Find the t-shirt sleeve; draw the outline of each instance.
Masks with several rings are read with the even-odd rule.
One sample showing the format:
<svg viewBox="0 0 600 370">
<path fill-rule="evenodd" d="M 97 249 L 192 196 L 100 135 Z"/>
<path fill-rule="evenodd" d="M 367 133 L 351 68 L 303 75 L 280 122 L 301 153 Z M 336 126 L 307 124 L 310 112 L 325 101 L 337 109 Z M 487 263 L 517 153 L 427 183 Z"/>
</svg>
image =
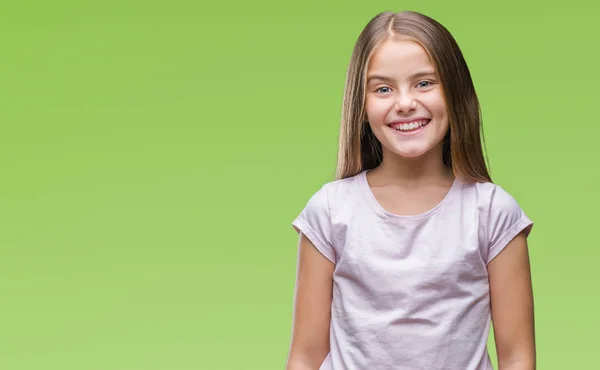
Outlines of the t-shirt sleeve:
<svg viewBox="0 0 600 370">
<path fill-rule="evenodd" d="M 335 253 L 333 248 L 331 235 L 332 231 L 330 213 L 330 208 L 327 190 L 327 185 L 323 185 L 309 200 L 302 211 L 291 224 L 298 233 L 302 232 L 328 260 L 335 263 Z"/>
<path fill-rule="evenodd" d="M 515 199 L 501 187 L 497 186 L 492 193 L 488 211 L 487 226 L 487 238 L 488 244 L 487 263 L 491 262 L 508 244 L 508 243 L 522 231 L 525 231 L 525 235 L 528 237 L 534 224 L 528 217 Z"/>
</svg>

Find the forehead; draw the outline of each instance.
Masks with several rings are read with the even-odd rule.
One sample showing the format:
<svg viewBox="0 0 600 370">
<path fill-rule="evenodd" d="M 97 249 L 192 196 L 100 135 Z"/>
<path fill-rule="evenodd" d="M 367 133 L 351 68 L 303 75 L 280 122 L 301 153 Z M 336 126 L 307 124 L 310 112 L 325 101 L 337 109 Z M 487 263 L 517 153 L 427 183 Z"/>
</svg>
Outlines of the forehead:
<svg viewBox="0 0 600 370">
<path fill-rule="evenodd" d="M 416 69 L 420 69 L 428 67 L 433 69 L 434 67 L 427 52 L 419 43 L 409 40 L 388 39 L 374 52 L 369 62 L 369 71 L 385 71 L 389 73 L 397 73 L 410 72 Z"/>
</svg>

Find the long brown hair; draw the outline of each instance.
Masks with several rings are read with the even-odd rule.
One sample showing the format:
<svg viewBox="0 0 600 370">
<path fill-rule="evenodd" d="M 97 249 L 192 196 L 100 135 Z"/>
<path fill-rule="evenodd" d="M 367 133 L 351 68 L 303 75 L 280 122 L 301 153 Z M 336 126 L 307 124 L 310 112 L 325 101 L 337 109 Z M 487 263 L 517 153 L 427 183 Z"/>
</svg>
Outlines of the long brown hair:
<svg viewBox="0 0 600 370">
<path fill-rule="evenodd" d="M 353 176 L 364 170 L 374 168 L 382 162 L 382 151 L 381 144 L 375 136 L 366 120 L 365 106 L 366 74 L 370 58 L 378 46 L 391 37 L 396 36 L 404 36 L 419 43 L 428 53 L 440 78 L 446 102 L 449 124 L 449 129 L 443 144 L 443 163 L 452 169 L 455 176 L 466 182 L 491 182 L 484 155 L 485 142 L 481 120 L 481 110 L 469 70 L 461 51 L 454 38 L 445 27 L 433 19 L 420 13 L 412 11 L 397 12 L 382 12 L 370 20 L 357 39 L 347 71 L 344 92 L 336 174 L 336 180 Z"/>
</svg>

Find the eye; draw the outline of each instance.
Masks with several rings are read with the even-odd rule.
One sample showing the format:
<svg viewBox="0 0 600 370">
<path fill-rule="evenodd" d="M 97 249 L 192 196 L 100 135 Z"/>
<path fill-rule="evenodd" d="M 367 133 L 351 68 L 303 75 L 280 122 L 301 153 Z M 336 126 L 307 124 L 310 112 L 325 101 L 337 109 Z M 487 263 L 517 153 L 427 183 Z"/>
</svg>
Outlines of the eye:
<svg viewBox="0 0 600 370">
<path fill-rule="evenodd" d="M 432 83 L 429 81 L 422 81 L 418 83 L 417 86 L 422 87 L 427 87 L 431 85 Z M 423 84 L 427 84 L 425 86 L 421 85 Z"/>
<path fill-rule="evenodd" d="M 386 91 L 389 92 L 389 87 L 382 86 L 384 87 L 380 87 L 375 90 L 376 92 L 380 92 L 385 93 L 387 92 L 385 91 L 382 91 L 382 89 L 388 89 L 388 91 Z"/>
</svg>

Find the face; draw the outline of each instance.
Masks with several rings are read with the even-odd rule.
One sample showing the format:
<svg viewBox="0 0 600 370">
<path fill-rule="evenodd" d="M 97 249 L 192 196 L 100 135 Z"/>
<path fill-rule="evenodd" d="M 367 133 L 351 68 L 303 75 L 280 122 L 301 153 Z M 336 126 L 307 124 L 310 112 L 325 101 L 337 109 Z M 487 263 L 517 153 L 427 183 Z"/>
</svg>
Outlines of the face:
<svg viewBox="0 0 600 370">
<path fill-rule="evenodd" d="M 367 118 L 373 132 L 382 145 L 384 157 L 391 155 L 413 158 L 428 154 L 441 156 L 444 138 L 449 126 L 442 86 L 428 55 L 424 48 L 414 41 L 389 39 L 372 55 L 367 73 L 366 102 L 365 100 Z"/>
</svg>

